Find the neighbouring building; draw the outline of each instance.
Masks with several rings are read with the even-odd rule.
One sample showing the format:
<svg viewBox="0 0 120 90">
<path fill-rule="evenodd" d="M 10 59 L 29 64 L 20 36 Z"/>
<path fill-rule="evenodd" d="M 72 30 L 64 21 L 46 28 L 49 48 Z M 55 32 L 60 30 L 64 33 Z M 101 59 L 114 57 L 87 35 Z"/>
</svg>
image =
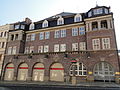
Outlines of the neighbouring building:
<svg viewBox="0 0 120 90">
<path fill-rule="evenodd" d="M 110 12 L 110 8 L 105 6 L 96 6 L 95 8 L 91 8 L 88 12 L 84 13 L 73 13 L 63 12 L 61 13 L 39 21 L 31 23 L 26 22 L 22 22 L 14 23 L 14 29 L 10 31 L 9 32 L 9 36 L 4 60 L 2 76 L 1 80 L 12 81 L 46 81 L 46 82 L 50 81 L 71 82 L 73 76 L 77 77 L 77 82 L 94 81 L 114 81 L 119 82 L 119 75 L 120 71 L 119 64 L 117 49 L 115 34 L 113 14 L 114 13 Z"/>
<path fill-rule="evenodd" d="M 3 62 L 5 50 L 8 36 L 8 33 L 11 27 L 10 28 L 10 24 L 8 24 L 0 26 L 0 76 L 1 74 L 2 64 Z"/>
</svg>

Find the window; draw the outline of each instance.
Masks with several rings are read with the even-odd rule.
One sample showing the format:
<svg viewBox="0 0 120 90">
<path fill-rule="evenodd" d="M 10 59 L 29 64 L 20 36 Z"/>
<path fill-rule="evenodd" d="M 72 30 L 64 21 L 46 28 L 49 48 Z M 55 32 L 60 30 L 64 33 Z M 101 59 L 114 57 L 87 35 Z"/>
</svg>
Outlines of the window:
<svg viewBox="0 0 120 90">
<path fill-rule="evenodd" d="M 43 46 L 38 46 L 38 53 L 43 53 Z"/>
<path fill-rule="evenodd" d="M 65 52 L 66 50 L 66 44 L 61 44 L 60 46 L 60 50 L 61 52 Z"/>
<path fill-rule="evenodd" d="M 61 31 L 57 30 L 56 29 L 54 37 L 57 38 L 61 37 L 60 36 L 60 32 Z"/>
<path fill-rule="evenodd" d="M 29 29 L 32 30 L 34 29 L 34 23 L 31 23 Z"/>
<path fill-rule="evenodd" d="M 61 30 L 61 37 L 66 37 L 66 30 L 64 29 L 65 30 Z"/>
<path fill-rule="evenodd" d="M 101 8 L 97 9 L 94 9 L 94 15 L 101 14 L 103 13 L 103 9 Z"/>
<path fill-rule="evenodd" d="M 14 35 L 11 35 L 11 39 L 13 42 L 14 38 Z"/>
<path fill-rule="evenodd" d="M 72 36 L 78 36 L 78 28 L 72 28 Z"/>
<path fill-rule="evenodd" d="M 18 40 L 18 34 L 15 34 L 15 40 Z"/>
<path fill-rule="evenodd" d="M 30 46 L 30 52 L 28 53 L 33 53 L 34 51 L 34 46 Z"/>
<path fill-rule="evenodd" d="M 91 17 L 92 16 L 92 12 L 91 10 L 88 14 L 88 17 Z"/>
<path fill-rule="evenodd" d="M 48 52 L 49 51 L 49 47 L 50 46 L 46 45 L 44 47 L 44 53 Z"/>
<path fill-rule="evenodd" d="M 12 54 L 16 54 L 16 46 L 14 46 L 12 52 Z"/>
<path fill-rule="evenodd" d="M 7 35 L 7 32 L 4 32 L 4 37 L 8 36 Z"/>
<path fill-rule="evenodd" d="M 21 25 L 21 29 L 25 29 L 25 25 Z"/>
<path fill-rule="evenodd" d="M 83 63 L 75 63 L 77 64 L 72 64 L 70 68 L 70 74 L 72 77 L 74 72 L 75 74 L 75 76 L 86 76 L 87 75 L 87 71 L 86 68 Z M 75 69 L 75 73 L 74 71 Z"/>
<path fill-rule="evenodd" d="M 26 41 L 30 41 L 31 36 L 32 35 L 28 34 L 26 36 Z"/>
<path fill-rule="evenodd" d="M 74 20 L 74 22 L 78 22 L 82 21 L 82 16 L 80 14 L 76 14 L 78 15 L 75 15 Z"/>
<path fill-rule="evenodd" d="M 1 38 L 3 36 L 3 32 L 1 32 Z"/>
<path fill-rule="evenodd" d="M 64 19 L 60 16 L 57 21 L 57 25 L 61 25 L 64 24 Z"/>
<path fill-rule="evenodd" d="M 8 47 L 8 54 L 12 54 L 12 47 Z"/>
<path fill-rule="evenodd" d="M 104 10 L 106 15 L 107 13 L 108 15 L 108 9 L 105 8 Z"/>
<path fill-rule="evenodd" d="M 79 35 L 84 35 L 85 33 L 85 27 L 79 27 Z"/>
<path fill-rule="evenodd" d="M 98 28 L 98 23 L 96 22 L 92 22 L 92 30 L 97 30 Z"/>
<path fill-rule="evenodd" d="M 45 32 L 45 39 L 49 39 L 50 37 L 50 32 Z"/>
<path fill-rule="evenodd" d="M 102 38 L 102 48 L 105 49 L 110 49 L 110 38 Z"/>
<path fill-rule="evenodd" d="M 105 29 L 104 28 L 106 29 L 107 27 L 107 22 L 108 21 L 105 20 L 101 21 L 101 28 Z"/>
<path fill-rule="evenodd" d="M 29 47 L 25 47 L 25 52 L 23 53 L 28 54 L 29 52 Z"/>
<path fill-rule="evenodd" d="M 5 42 L 2 42 L 2 48 L 4 48 L 5 44 Z"/>
<path fill-rule="evenodd" d="M 93 50 L 100 50 L 100 39 L 94 39 L 92 40 Z"/>
<path fill-rule="evenodd" d="M 72 43 L 72 51 L 78 51 L 78 43 Z"/>
<path fill-rule="evenodd" d="M 81 42 L 79 43 L 80 47 L 80 50 L 86 50 L 86 43 L 85 42 Z"/>
<path fill-rule="evenodd" d="M 43 29 L 45 27 L 48 27 L 48 22 L 49 21 L 45 20 L 42 25 Z"/>
<path fill-rule="evenodd" d="M 19 25 L 15 25 L 15 29 L 19 29 Z"/>
<path fill-rule="evenodd" d="M 54 45 L 54 52 L 59 52 L 59 44 L 55 44 L 57 45 Z"/>
<path fill-rule="evenodd" d="M 40 40 L 42 40 L 44 39 L 44 32 L 40 32 L 40 38 L 39 36 Z"/>
<path fill-rule="evenodd" d="M 35 34 L 31 34 L 31 41 L 34 41 L 35 39 Z"/>
</svg>

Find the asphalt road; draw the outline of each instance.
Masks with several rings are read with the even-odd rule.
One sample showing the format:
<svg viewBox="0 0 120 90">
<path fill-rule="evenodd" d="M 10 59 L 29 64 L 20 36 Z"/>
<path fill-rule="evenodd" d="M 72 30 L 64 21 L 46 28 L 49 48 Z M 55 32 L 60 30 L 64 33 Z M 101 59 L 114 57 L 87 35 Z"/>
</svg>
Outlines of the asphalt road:
<svg viewBox="0 0 120 90">
<path fill-rule="evenodd" d="M 7 85 L 3 86 L 0 86 L 0 90 L 120 90 L 120 88 L 118 87 L 113 87 L 115 88 L 111 87 L 97 87 L 91 86 L 93 87 L 89 86 L 49 86 L 45 85 L 47 86 L 43 85 L 45 86 L 39 85 L 21 85 L 23 86 L 19 85 Z"/>
</svg>

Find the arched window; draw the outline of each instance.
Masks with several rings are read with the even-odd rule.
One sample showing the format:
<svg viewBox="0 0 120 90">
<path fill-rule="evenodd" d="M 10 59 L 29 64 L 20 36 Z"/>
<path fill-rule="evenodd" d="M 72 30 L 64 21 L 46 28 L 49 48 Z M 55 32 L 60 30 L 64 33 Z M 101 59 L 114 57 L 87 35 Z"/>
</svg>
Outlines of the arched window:
<svg viewBox="0 0 120 90">
<path fill-rule="evenodd" d="M 5 71 L 4 80 L 10 81 L 14 80 L 14 65 L 11 63 L 6 66 Z"/>
<path fill-rule="evenodd" d="M 64 24 L 64 20 L 60 15 L 57 21 L 57 25 L 60 25 Z"/>
<path fill-rule="evenodd" d="M 48 21 L 46 20 L 45 19 L 43 23 L 42 24 L 43 29 L 44 27 L 48 27 Z"/>
<path fill-rule="evenodd" d="M 80 14 L 76 14 L 74 18 L 74 22 L 78 22 L 82 21 L 82 16 Z"/>
<path fill-rule="evenodd" d="M 75 63 L 77 64 L 72 64 L 70 68 L 70 74 L 72 77 L 74 73 L 76 75 L 74 76 L 86 76 L 87 75 L 87 71 L 86 68 L 83 63 Z M 76 72 L 74 72 L 74 71 L 75 71 Z"/>
<path fill-rule="evenodd" d="M 31 23 L 29 27 L 29 30 L 33 30 L 35 28 L 34 25 L 35 27 L 34 23 Z"/>
<path fill-rule="evenodd" d="M 97 63 L 94 68 L 94 76 L 95 80 L 111 80 L 109 81 L 114 80 L 114 74 L 115 76 L 114 71 L 114 70 L 112 66 L 108 63 L 104 62 L 99 62 L 101 63 Z"/>
</svg>

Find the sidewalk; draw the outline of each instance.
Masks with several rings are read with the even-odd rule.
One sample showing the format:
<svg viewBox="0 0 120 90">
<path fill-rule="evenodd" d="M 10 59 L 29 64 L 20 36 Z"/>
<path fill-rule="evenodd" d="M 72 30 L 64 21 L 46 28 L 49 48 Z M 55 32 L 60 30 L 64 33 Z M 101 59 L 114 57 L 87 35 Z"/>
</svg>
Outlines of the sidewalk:
<svg viewBox="0 0 120 90">
<path fill-rule="evenodd" d="M 61 82 L 14 82 L 0 81 L 0 86 L 3 86 L 1 85 L 6 86 L 17 86 L 15 85 L 22 86 L 26 86 L 24 85 L 29 86 L 29 85 L 42 86 L 60 86 L 69 87 L 67 86 L 72 87 L 107 87 L 120 88 L 120 84 L 117 84 L 113 82 L 84 82 L 78 83 L 75 85 L 70 84 L 72 83 L 67 83 L 63 82 L 65 83 Z"/>
</svg>

